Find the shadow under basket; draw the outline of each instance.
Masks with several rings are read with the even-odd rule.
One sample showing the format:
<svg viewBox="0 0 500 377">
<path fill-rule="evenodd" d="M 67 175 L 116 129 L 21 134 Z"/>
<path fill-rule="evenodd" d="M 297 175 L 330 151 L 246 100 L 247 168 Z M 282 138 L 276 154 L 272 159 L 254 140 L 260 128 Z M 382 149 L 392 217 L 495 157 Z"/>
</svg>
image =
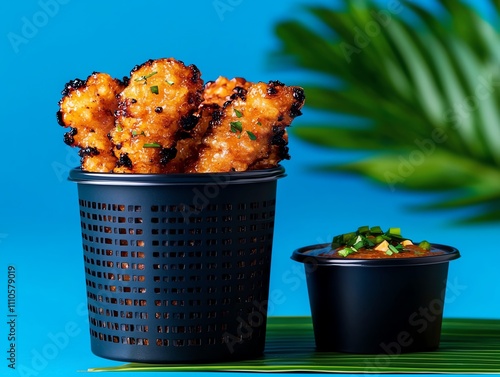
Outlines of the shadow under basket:
<svg viewBox="0 0 500 377">
<path fill-rule="evenodd" d="M 73 168 L 68 179 L 77 183 L 78 190 L 92 353 L 109 359 L 132 362 L 167 363 L 225 361 L 257 358 L 264 352 L 271 258 L 275 212 L 277 180 L 285 175 L 282 166 L 272 169 L 244 172 L 207 174 L 181 174 L 161 175 L 90 173 Z"/>
</svg>

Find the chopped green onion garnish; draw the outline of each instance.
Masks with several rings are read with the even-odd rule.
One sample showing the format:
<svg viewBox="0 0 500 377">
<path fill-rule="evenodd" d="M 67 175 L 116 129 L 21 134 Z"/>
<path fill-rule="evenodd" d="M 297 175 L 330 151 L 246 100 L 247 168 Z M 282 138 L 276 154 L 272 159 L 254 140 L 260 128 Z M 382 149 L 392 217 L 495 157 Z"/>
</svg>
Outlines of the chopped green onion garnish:
<svg viewBox="0 0 500 377">
<path fill-rule="evenodd" d="M 359 227 L 357 232 L 359 233 L 357 234 L 364 234 L 368 233 L 370 229 L 369 226 L 361 226 L 362 227 Z"/>
<path fill-rule="evenodd" d="M 350 240 L 356 236 L 356 233 L 354 232 L 349 232 L 351 233 L 346 233 L 342 235 L 342 239 L 344 243 L 350 242 L 348 241 Z"/>
<path fill-rule="evenodd" d="M 257 138 L 257 136 L 253 133 L 250 131 L 246 131 L 251 141 L 252 140 L 256 140 Z"/>
<path fill-rule="evenodd" d="M 243 128 L 242 127 L 242 123 L 239 121 L 233 121 L 235 122 L 230 122 L 231 130 L 231 132 L 235 133 L 240 132 L 242 132 Z"/>
<path fill-rule="evenodd" d="M 121 132 L 123 131 L 123 128 L 119 125 L 118 124 L 117 129 L 120 133 Z"/>
<path fill-rule="evenodd" d="M 332 239 L 331 246 L 332 250 L 337 250 L 339 255 L 346 256 L 361 249 L 374 250 L 390 255 L 401 253 L 412 250 L 418 254 L 425 254 L 423 251 L 431 250 L 431 244 L 426 241 L 422 241 L 418 246 L 421 250 L 406 249 L 403 244 L 413 245 L 410 239 L 402 236 L 401 229 L 396 227 L 389 228 L 385 233 L 380 226 L 368 227 L 370 226 L 360 226 L 356 231 L 337 235 Z"/>
<path fill-rule="evenodd" d="M 375 241 L 374 243 L 375 238 L 372 236 L 368 238 L 367 236 L 365 239 L 365 244 L 367 247 L 371 247 L 375 246 Z"/>
<path fill-rule="evenodd" d="M 355 242 L 353 246 L 352 247 L 357 250 L 361 249 L 364 245 L 365 247 L 364 240 L 360 240 L 356 242 Z"/>
<path fill-rule="evenodd" d="M 343 257 L 347 257 L 347 256 L 356 252 L 357 252 L 357 250 L 351 247 L 347 247 L 338 251 L 338 254 Z"/>
<path fill-rule="evenodd" d="M 394 246 L 390 244 L 389 245 L 389 250 L 393 251 L 392 252 L 397 254 L 398 252 L 399 254 L 399 250 Z"/>
<path fill-rule="evenodd" d="M 156 142 L 152 143 L 146 143 L 142 146 L 145 148 L 159 148 L 162 146 L 158 143 L 154 143 Z"/>
<path fill-rule="evenodd" d="M 257 123 L 258 126 L 262 126 L 262 124 L 259 120 Z"/>
<path fill-rule="evenodd" d="M 338 235 L 334 237 L 331 244 L 331 248 L 334 249 L 338 248 L 339 247 L 343 244 L 343 235 Z"/>
<path fill-rule="evenodd" d="M 395 236 L 401 236 L 401 229 L 399 228 L 389 228 L 389 230 L 387 232 L 388 235 Z"/>
<path fill-rule="evenodd" d="M 234 112 L 237 117 L 240 118 L 243 116 L 242 112 L 236 109 L 234 109 Z"/>
<path fill-rule="evenodd" d="M 138 82 L 139 81 L 143 81 L 144 79 L 144 84 L 148 83 L 147 82 L 147 79 L 158 73 L 158 72 L 154 71 L 156 72 L 153 72 L 147 75 L 140 76 L 140 77 L 135 79 L 134 81 Z"/>
<path fill-rule="evenodd" d="M 429 242 L 427 241 L 424 241 L 420 242 L 418 246 L 423 249 L 428 251 L 429 250 L 431 249 L 431 246 Z"/>
<path fill-rule="evenodd" d="M 171 86 L 175 83 L 173 81 L 165 80 L 165 82 L 169 85 Z"/>
<path fill-rule="evenodd" d="M 159 91 L 158 86 L 154 85 L 156 86 L 151 86 L 150 89 L 153 94 L 159 94 Z"/>
</svg>

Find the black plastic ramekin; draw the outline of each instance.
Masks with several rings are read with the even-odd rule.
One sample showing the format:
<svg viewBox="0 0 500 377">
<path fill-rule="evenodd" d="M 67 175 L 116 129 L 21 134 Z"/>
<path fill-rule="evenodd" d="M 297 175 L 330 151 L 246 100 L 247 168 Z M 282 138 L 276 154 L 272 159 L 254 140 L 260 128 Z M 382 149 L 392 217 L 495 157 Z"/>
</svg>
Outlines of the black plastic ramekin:
<svg viewBox="0 0 500 377">
<path fill-rule="evenodd" d="M 293 252 L 292 259 L 304 264 L 317 350 L 367 354 L 378 354 L 383 353 L 391 355 L 412 352 L 436 350 L 439 346 L 449 261 L 460 257 L 459 251 L 453 247 L 436 244 L 432 244 L 433 249 L 439 249 L 445 253 L 422 257 L 371 259 L 328 258 L 317 255 L 321 249 L 329 250 L 329 244 L 321 244 L 300 248 Z"/>
</svg>

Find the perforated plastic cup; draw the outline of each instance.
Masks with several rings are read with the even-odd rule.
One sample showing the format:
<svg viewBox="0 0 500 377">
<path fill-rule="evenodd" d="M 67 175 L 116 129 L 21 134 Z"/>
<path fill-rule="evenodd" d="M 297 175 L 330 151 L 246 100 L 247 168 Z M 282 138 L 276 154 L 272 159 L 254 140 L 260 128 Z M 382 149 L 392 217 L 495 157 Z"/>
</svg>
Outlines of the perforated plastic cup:
<svg viewBox="0 0 500 377">
<path fill-rule="evenodd" d="M 158 175 L 90 173 L 73 168 L 68 179 L 77 183 L 78 190 L 92 352 L 101 357 L 123 361 L 157 363 L 201 362 L 249 359 L 261 356 L 264 348 L 276 198 L 277 179 L 285 175 L 282 166 L 271 169 L 236 173 Z"/>
</svg>

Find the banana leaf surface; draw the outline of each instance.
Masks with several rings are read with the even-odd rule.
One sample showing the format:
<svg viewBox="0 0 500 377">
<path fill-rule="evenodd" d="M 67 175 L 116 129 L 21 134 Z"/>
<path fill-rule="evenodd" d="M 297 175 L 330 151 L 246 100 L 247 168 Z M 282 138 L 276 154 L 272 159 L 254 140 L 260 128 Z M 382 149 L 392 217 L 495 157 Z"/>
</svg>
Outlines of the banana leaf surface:
<svg viewBox="0 0 500 377">
<path fill-rule="evenodd" d="M 265 373 L 363 373 L 374 374 L 389 373 L 412 374 L 500 374 L 500 320 L 492 319 L 472 319 L 444 318 L 440 346 L 437 351 L 389 355 L 385 354 L 373 355 L 363 355 L 315 351 L 314 339 L 310 317 L 270 317 L 268 321 L 265 353 L 263 357 L 255 360 L 209 364 L 151 364 L 131 363 L 118 366 L 91 368 L 89 372 L 205 372 L 242 372 Z"/>
</svg>

